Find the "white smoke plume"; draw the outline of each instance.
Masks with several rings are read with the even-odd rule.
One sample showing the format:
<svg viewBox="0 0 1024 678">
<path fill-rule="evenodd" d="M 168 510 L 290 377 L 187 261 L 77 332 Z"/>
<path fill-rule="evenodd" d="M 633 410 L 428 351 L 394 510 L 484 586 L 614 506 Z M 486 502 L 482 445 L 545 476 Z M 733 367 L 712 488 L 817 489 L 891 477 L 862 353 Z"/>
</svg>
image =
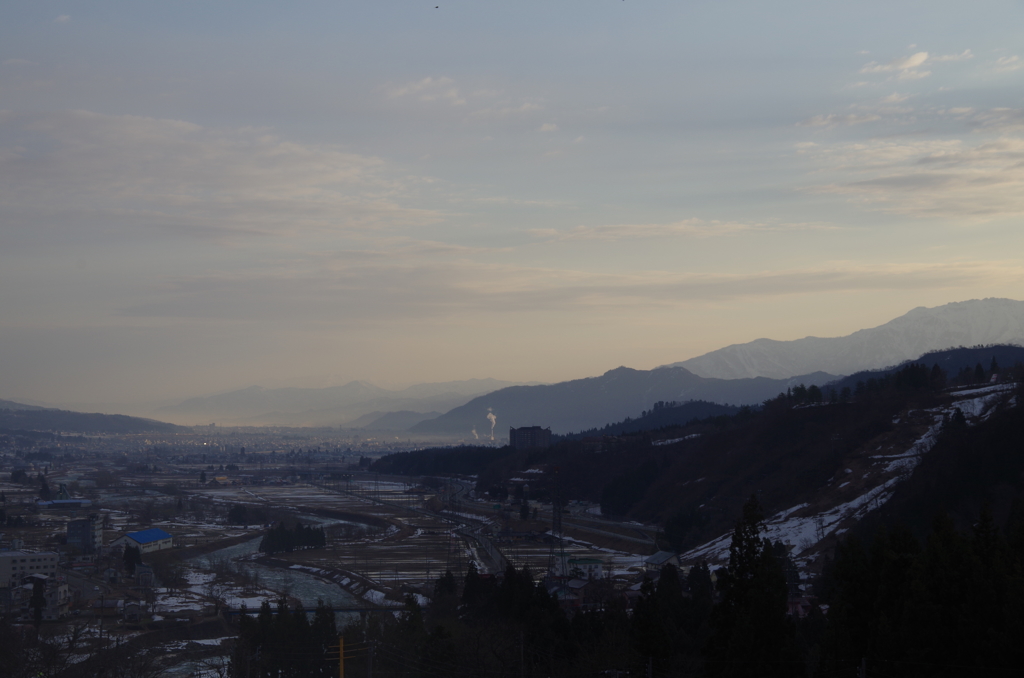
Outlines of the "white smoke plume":
<svg viewBox="0 0 1024 678">
<path fill-rule="evenodd" d="M 479 440 L 479 436 L 474 426 L 471 430 L 472 434 L 473 434 L 475 439 Z"/>
<path fill-rule="evenodd" d="M 491 441 L 494 441 L 494 430 L 496 423 L 497 418 L 495 414 L 491 410 L 491 408 L 488 408 L 488 414 L 486 418 L 490 421 L 491 427 L 491 432 L 490 437 Z"/>
</svg>

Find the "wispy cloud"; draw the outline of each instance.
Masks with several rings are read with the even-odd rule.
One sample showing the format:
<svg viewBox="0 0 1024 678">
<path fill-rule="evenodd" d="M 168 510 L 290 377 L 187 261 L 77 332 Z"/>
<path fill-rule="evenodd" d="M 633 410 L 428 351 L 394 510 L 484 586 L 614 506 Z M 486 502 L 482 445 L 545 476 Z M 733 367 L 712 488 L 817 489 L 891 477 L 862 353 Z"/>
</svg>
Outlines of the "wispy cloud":
<svg viewBox="0 0 1024 678">
<path fill-rule="evenodd" d="M 927 71 L 918 71 L 917 69 L 928 61 L 929 53 L 922 51 L 908 56 L 895 59 L 885 63 L 871 62 L 863 66 L 859 72 L 863 74 L 896 72 L 899 79 L 910 79 L 926 77 L 931 73 Z"/>
<path fill-rule="evenodd" d="M 54 19 L 54 23 L 67 23 L 71 21 L 71 15 L 63 14 L 58 16 Z"/>
<path fill-rule="evenodd" d="M 151 286 L 142 301 L 122 308 L 122 314 L 137 317 L 198 318 L 260 322 L 268 316 L 285 321 L 320 317 L 323 324 L 361 322 L 408 324 L 413 319 L 441 322 L 470 313 L 476 315 L 496 312 L 529 314 L 586 310 L 616 312 L 641 306 L 671 308 L 695 302 L 779 297 L 852 291 L 953 289 L 994 282 L 1024 282 L 1024 267 L 1013 261 L 961 261 L 863 265 L 848 261 L 832 261 L 805 268 L 714 274 L 698 274 L 658 271 L 615 274 L 501 264 L 482 264 L 465 258 L 442 261 L 388 254 L 379 257 L 353 251 L 273 267 L 164 280 Z"/>
<path fill-rule="evenodd" d="M 543 123 L 540 128 L 540 132 L 551 132 L 558 131 L 559 128 L 557 124 L 551 123 Z"/>
<path fill-rule="evenodd" d="M 0 179 L 0 212 L 28 215 L 63 214 L 56 222 L 103 224 L 102 228 L 126 229 L 137 234 L 152 230 L 193 235 L 264 234 L 288 235 L 305 231 L 338 232 L 383 229 L 435 222 L 437 213 L 402 206 L 402 196 L 417 179 L 392 173 L 381 159 L 355 154 L 327 145 L 304 145 L 278 138 L 267 129 L 213 129 L 178 120 L 72 111 L 38 117 L 8 113 L 0 116 Z"/>
<path fill-rule="evenodd" d="M 800 126 L 821 127 L 828 127 L 847 126 L 861 124 L 876 121 L 881 119 L 879 115 L 872 113 L 866 113 L 862 114 L 848 114 L 842 115 L 838 114 L 818 115 L 800 122 L 796 124 Z"/>
<path fill-rule="evenodd" d="M 883 63 L 873 61 L 865 65 L 858 71 L 862 74 L 892 73 L 892 79 L 901 80 L 912 80 L 924 78 L 930 76 L 932 71 L 922 70 L 922 67 L 935 63 L 966 61 L 975 57 L 969 48 L 960 53 L 944 55 L 931 55 L 925 51 L 921 51 Z"/>
<path fill-rule="evenodd" d="M 974 58 L 974 55 L 969 48 L 958 54 L 942 55 L 938 55 L 930 58 L 930 61 L 935 62 L 952 62 L 968 60 Z"/>
<path fill-rule="evenodd" d="M 451 78 L 445 77 L 426 77 L 417 81 L 387 88 L 388 93 L 392 98 L 412 97 L 422 102 L 444 101 L 453 105 L 460 106 L 465 104 L 466 100 L 461 94 L 459 89 Z"/>
<path fill-rule="evenodd" d="M 550 241 L 567 241 L 586 240 L 609 241 L 662 238 L 687 237 L 703 238 L 750 232 L 778 232 L 798 230 L 830 230 L 836 227 L 826 225 L 809 223 L 789 224 L 751 223 L 697 219 L 693 218 L 669 223 L 617 224 L 595 226 L 581 225 L 568 230 L 546 229 L 533 229 L 529 232 L 536 237 Z"/>
<path fill-rule="evenodd" d="M 543 106 L 535 102 L 524 102 L 517 105 L 505 105 L 485 107 L 474 111 L 470 114 L 470 118 L 487 119 L 498 119 L 513 116 L 521 116 L 536 113 L 543 110 Z"/>
<path fill-rule="evenodd" d="M 811 153 L 822 165 L 822 171 L 835 173 L 837 180 L 811 189 L 820 192 L 848 195 L 863 203 L 890 212 L 920 217 L 954 219 L 967 223 L 989 221 L 993 219 L 1024 214 L 1024 138 L 1003 137 L 995 140 L 930 140 L 907 142 L 880 140 L 818 148 Z"/>
<path fill-rule="evenodd" d="M 959 119 L 968 120 L 982 129 L 996 130 L 1001 132 L 1018 131 L 1024 130 L 1024 108 L 1016 108 L 1001 107 L 980 111 L 969 108 L 959 109 L 948 109 L 950 114 L 958 115 Z"/>
<path fill-rule="evenodd" d="M 995 70 L 999 72 L 1012 72 L 1024 68 L 1024 64 L 1016 54 L 1011 56 L 1001 57 L 995 61 Z"/>
</svg>

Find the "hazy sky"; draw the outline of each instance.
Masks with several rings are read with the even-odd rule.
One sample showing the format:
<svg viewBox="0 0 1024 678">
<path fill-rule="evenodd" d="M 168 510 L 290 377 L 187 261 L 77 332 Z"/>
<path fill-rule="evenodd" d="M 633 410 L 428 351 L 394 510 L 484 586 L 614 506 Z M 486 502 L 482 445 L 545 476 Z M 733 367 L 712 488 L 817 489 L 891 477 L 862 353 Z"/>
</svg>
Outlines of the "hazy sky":
<svg viewBox="0 0 1024 678">
<path fill-rule="evenodd" d="M 550 381 L 595 375 L 620 365 L 648 368 L 760 337 L 835 336 L 878 325 L 913 308 L 988 296 L 1024 298 L 1024 6 L 1019 2 L 659 2 L 608 0 L 577 2 L 183 2 L 7 2 L 0 5 L 0 397 L 83 403 L 139 403 L 259 384 L 325 386 L 363 378 L 383 385 L 480 377 Z"/>
</svg>

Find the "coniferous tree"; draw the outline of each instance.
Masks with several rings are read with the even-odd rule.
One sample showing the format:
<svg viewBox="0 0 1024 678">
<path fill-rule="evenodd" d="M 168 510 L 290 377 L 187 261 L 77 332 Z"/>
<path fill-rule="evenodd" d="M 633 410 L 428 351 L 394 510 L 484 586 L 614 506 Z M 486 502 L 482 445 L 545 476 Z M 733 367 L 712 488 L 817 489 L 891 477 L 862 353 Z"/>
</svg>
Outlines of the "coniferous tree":
<svg viewBox="0 0 1024 678">
<path fill-rule="evenodd" d="M 743 507 L 743 514 L 733 533 L 728 567 L 718 570 L 718 585 L 722 600 L 712 612 L 711 622 L 712 632 L 706 648 L 708 674 L 716 676 L 795 676 L 801 669 L 795 651 L 793 626 L 787 616 L 787 589 L 783 568 L 775 556 L 770 541 L 760 536 L 763 529 L 763 517 L 756 496 L 752 496 Z"/>
<path fill-rule="evenodd" d="M 141 553 L 139 548 L 133 546 L 125 545 L 122 558 L 125 571 L 130 575 L 134 575 L 136 566 L 142 563 Z"/>
</svg>

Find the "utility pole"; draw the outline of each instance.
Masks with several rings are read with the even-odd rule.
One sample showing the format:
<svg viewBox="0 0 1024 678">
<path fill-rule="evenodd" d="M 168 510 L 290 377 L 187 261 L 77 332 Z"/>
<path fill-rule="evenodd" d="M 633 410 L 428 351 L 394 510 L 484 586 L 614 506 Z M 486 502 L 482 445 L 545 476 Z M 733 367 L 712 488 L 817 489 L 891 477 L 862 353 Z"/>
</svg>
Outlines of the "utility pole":
<svg viewBox="0 0 1024 678">
<path fill-rule="evenodd" d="M 374 646 L 374 641 L 370 641 L 368 651 L 367 674 L 367 678 L 372 678 L 373 668 Z"/>
<path fill-rule="evenodd" d="M 858 672 L 858 678 L 866 678 L 866 657 L 862 657 L 861 663 Z"/>
<path fill-rule="evenodd" d="M 345 671 L 344 670 L 344 636 L 339 634 L 339 678 L 344 678 Z"/>
</svg>

